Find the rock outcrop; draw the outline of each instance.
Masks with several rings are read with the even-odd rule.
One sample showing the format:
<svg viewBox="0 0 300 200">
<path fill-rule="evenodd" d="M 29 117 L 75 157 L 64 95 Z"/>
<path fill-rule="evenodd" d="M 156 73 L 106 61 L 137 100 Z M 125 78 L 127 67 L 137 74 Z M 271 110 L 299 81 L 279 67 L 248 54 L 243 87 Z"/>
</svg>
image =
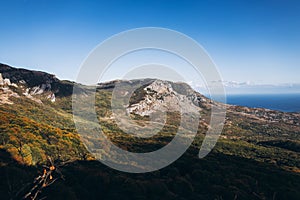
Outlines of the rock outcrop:
<svg viewBox="0 0 300 200">
<path fill-rule="evenodd" d="M 187 84 L 183 83 L 173 83 L 168 81 L 156 80 L 150 84 L 143 88 L 144 96 L 140 101 L 131 105 L 127 108 L 127 112 L 137 114 L 143 116 L 149 115 L 156 111 L 169 111 L 173 112 L 174 111 L 178 111 L 182 113 L 190 113 L 197 112 L 201 110 L 200 104 L 207 101 L 205 97 L 193 91 Z M 177 92 L 180 87 L 181 89 L 181 93 Z M 176 91 L 174 88 L 174 84 L 176 84 Z"/>
<path fill-rule="evenodd" d="M 68 96 L 72 94 L 73 90 L 73 83 L 68 81 L 61 81 L 53 75 L 44 72 L 34 71 L 23 69 L 14 68 L 4 64 L 0 64 L 0 104 L 7 103 L 11 104 L 13 103 L 10 99 L 10 97 L 17 97 L 24 96 L 30 99 L 39 103 L 43 103 L 41 99 L 48 99 L 52 102 L 55 102 L 57 96 Z"/>
</svg>

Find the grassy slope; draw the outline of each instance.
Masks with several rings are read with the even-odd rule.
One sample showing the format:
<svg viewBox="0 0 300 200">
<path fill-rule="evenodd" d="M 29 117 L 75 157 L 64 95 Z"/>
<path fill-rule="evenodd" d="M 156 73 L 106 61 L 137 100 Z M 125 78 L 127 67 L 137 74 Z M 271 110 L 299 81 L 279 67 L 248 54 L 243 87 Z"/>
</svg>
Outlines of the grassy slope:
<svg viewBox="0 0 300 200">
<path fill-rule="evenodd" d="M 156 172 L 138 175 L 127 174 L 112 170 L 95 161 L 75 161 L 61 168 L 66 180 L 60 180 L 44 191 L 43 195 L 51 199 L 120 199 L 176 199 L 281 199 L 285 198 L 296 199 L 300 197 L 300 179 L 299 172 L 300 164 L 299 152 L 297 146 L 297 134 L 291 130 L 291 138 L 288 143 L 282 144 L 287 139 L 278 137 L 279 132 L 287 131 L 289 127 L 274 126 L 264 130 L 260 124 L 251 124 L 249 120 L 242 120 L 233 116 L 229 116 L 235 122 L 229 127 L 225 127 L 224 136 L 244 136 L 239 138 L 221 139 L 212 153 L 204 159 L 197 159 L 198 148 L 204 136 L 200 131 L 192 147 L 178 160 L 166 168 Z M 1 177 L 6 177 L 1 180 L 1 198 L 8 199 L 15 196 L 14 190 L 9 186 L 8 182 L 17 190 L 24 183 L 28 183 L 41 170 L 40 165 L 26 166 L 19 163 L 34 164 L 46 162 L 46 157 L 50 155 L 53 159 L 70 160 L 80 160 L 85 157 L 86 153 L 76 133 L 72 119 L 70 97 L 59 98 L 55 104 L 48 103 L 41 105 L 25 99 L 14 99 L 15 105 L 0 105 L 0 129 L 3 155 L 1 155 L 1 165 L 0 169 Z M 173 126 L 166 126 L 161 136 L 147 141 L 136 141 L 124 135 L 111 120 L 100 120 L 107 134 L 111 136 L 115 143 L 134 151 L 149 151 L 159 143 L 168 141 L 174 131 Z M 100 117 L 109 117 L 110 90 L 101 90 L 95 99 L 99 105 L 96 109 Z M 27 146 L 22 149 L 24 158 L 18 152 L 16 145 L 18 140 L 24 140 Z M 266 133 L 258 137 L 257 132 Z M 274 143 L 274 137 L 280 142 Z M 243 126 L 234 124 L 241 124 L 243 121 Z M 7 150 L 10 154 L 4 154 Z M 25 171 L 31 172 L 26 175 Z M 248 129 L 250 123 L 252 128 Z M 17 164 L 14 160 L 20 161 Z"/>
</svg>

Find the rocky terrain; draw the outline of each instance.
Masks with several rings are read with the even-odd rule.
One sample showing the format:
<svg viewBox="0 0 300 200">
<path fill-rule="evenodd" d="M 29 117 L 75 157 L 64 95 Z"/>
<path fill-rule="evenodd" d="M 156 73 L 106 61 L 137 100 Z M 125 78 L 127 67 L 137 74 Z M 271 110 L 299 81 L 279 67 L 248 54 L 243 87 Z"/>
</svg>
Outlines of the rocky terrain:
<svg viewBox="0 0 300 200">
<path fill-rule="evenodd" d="M 128 174 L 113 170 L 96 161 L 94 156 L 87 151 L 74 125 L 72 107 L 73 86 L 77 95 L 87 99 L 92 92 L 92 88 L 68 81 L 62 81 L 47 73 L 15 68 L 0 63 L 0 191 L 1 199 L 34 199 L 44 198 L 53 199 L 208 199 L 300 199 L 300 139 L 300 113 L 287 113 L 263 109 L 256 109 L 226 104 L 227 113 L 224 129 L 216 146 L 210 154 L 203 159 L 198 159 L 198 152 L 210 122 L 211 105 L 221 105 L 196 92 L 188 84 L 150 79 L 124 81 L 120 80 L 97 84 L 95 98 L 95 108 L 102 131 L 118 146 L 129 151 L 138 152 L 149 152 L 162 147 L 172 140 L 179 126 L 181 113 L 200 113 L 200 118 L 197 135 L 193 143 L 186 153 L 170 166 L 156 172 L 143 174 Z M 149 138 L 134 138 L 120 129 L 117 122 L 121 109 L 133 122 L 132 129 L 149 124 L 149 117 L 160 112 L 166 112 L 166 121 L 154 123 L 162 127 L 158 134 Z M 80 123 L 89 128 L 93 123 L 82 118 Z M 98 148 L 98 153 L 105 157 L 102 149 L 106 146 Z M 39 185 L 33 180 L 43 180 L 45 184 Z M 116 104 L 112 105 L 112 98 L 117 98 Z M 184 131 L 189 132 L 187 121 Z M 93 144 L 93 139 L 85 141 Z M 117 114 L 112 113 L 113 106 Z"/>
<path fill-rule="evenodd" d="M 73 83 L 68 81 L 61 81 L 54 76 L 56 75 L 49 74 L 44 72 L 36 71 L 32 71 L 24 69 L 14 68 L 4 64 L 0 64 L 0 79 L 1 95 L 3 102 L 12 103 L 14 102 L 7 100 L 11 96 L 18 97 L 19 94 L 35 101 L 42 104 L 41 98 L 49 99 L 51 102 L 55 102 L 56 96 L 61 97 L 68 96 L 72 94 L 73 90 Z"/>
</svg>

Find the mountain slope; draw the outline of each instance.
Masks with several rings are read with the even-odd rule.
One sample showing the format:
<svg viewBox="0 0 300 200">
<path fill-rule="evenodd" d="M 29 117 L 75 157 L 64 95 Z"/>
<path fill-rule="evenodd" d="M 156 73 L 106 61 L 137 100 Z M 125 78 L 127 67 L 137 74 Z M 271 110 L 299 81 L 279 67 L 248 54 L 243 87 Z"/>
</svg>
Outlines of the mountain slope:
<svg viewBox="0 0 300 200">
<path fill-rule="evenodd" d="M 0 171 L 1 177 L 7 177 L 0 180 L 0 191 L 1 199 L 17 199 L 29 191 L 31 187 L 22 189 L 21 185 L 31 185 L 34 179 L 43 173 L 44 165 L 49 165 L 49 157 L 60 171 L 53 172 L 54 179 L 58 178 L 56 182 L 48 187 L 42 189 L 42 194 L 38 197 L 75 199 L 157 199 L 299 199 L 300 183 L 299 121 L 300 117 L 299 113 L 286 113 L 262 109 L 253 109 L 239 106 L 227 105 L 227 114 L 224 129 L 216 146 L 210 154 L 204 159 L 198 159 L 198 151 L 207 130 L 210 118 L 210 109 L 212 104 L 218 104 L 191 89 L 187 84 L 151 79 L 124 81 L 118 80 L 97 85 L 95 99 L 95 109 L 103 131 L 115 144 L 124 149 L 135 152 L 147 152 L 159 149 L 171 141 L 179 126 L 180 115 L 177 111 L 182 106 L 186 108 L 186 112 L 197 111 L 201 116 L 197 135 L 192 145 L 184 155 L 171 165 L 161 170 L 151 173 L 134 175 L 115 171 L 94 160 L 93 155 L 87 152 L 77 132 L 73 121 L 72 108 L 72 99 L 73 86 L 77 87 L 77 93 L 82 99 L 87 98 L 92 94 L 92 88 L 68 81 L 62 81 L 47 73 L 15 68 L 0 64 L 0 150 Z M 125 109 L 132 120 L 132 124 L 127 124 L 130 129 L 149 124 L 149 117 L 159 111 L 167 111 L 166 121 L 157 121 L 153 126 L 163 126 L 162 130 L 155 136 L 141 139 L 128 135 L 118 126 L 117 119 L 120 115 L 112 115 L 111 102 L 114 92 L 118 93 L 124 97 L 118 99 L 116 106 L 116 114 L 121 109 Z M 88 127 L 94 124 L 82 118 L 82 123 Z M 187 125 L 184 129 L 188 134 L 189 130 Z M 116 90 L 116 86 L 120 86 L 121 90 Z M 127 92 L 134 89 L 132 95 Z M 60 178 L 60 172 L 65 178 Z M 128 104 L 124 101 L 129 98 Z"/>
<path fill-rule="evenodd" d="M 68 81 L 61 81 L 54 76 L 56 75 L 54 75 L 39 71 L 34 71 L 23 69 L 14 68 L 7 65 L 1 64 L 0 65 L 0 73 L 2 74 L 2 78 L 5 79 L 9 80 L 10 83 L 14 83 L 18 85 L 23 85 L 30 89 L 30 93 L 34 95 L 35 94 L 40 94 L 44 92 L 51 92 L 57 96 L 61 97 L 71 95 L 73 87 L 73 83 Z M 1 85 L 1 80 L 0 83 Z"/>
</svg>

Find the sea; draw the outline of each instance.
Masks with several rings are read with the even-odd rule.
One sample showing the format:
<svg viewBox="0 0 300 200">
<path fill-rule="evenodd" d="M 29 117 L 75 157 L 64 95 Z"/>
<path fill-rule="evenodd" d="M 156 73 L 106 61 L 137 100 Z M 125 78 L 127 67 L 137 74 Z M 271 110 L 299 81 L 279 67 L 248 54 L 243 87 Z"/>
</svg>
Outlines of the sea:
<svg viewBox="0 0 300 200">
<path fill-rule="evenodd" d="M 269 109 L 286 112 L 300 112 L 300 93 L 296 94 L 227 94 L 227 104 L 237 105 L 250 107 L 253 108 L 264 108 Z"/>
</svg>

